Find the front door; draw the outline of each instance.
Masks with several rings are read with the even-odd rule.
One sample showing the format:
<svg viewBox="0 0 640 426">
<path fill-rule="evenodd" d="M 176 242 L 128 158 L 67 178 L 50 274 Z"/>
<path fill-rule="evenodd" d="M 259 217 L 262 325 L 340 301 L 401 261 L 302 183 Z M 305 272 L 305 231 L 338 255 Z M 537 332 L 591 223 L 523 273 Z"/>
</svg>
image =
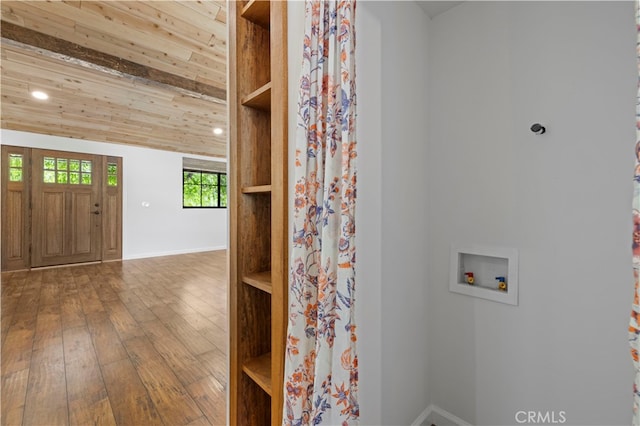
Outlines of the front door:
<svg viewBox="0 0 640 426">
<path fill-rule="evenodd" d="M 35 267 L 94 261 L 101 260 L 102 217 L 101 198 L 102 172 L 103 168 L 101 156 L 88 154 L 32 149 L 32 247 L 31 266 Z"/>
</svg>

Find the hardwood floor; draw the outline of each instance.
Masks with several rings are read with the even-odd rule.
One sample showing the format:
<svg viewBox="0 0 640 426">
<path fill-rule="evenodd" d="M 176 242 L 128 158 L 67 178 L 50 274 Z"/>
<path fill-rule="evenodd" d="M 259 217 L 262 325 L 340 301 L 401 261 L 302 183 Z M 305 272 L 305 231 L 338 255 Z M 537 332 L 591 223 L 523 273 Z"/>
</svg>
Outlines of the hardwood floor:
<svg viewBox="0 0 640 426">
<path fill-rule="evenodd" d="M 29 271 L 2 273 L 1 350 L 2 425 L 222 425 L 226 423 L 227 347 L 227 294 L 226 251 L 211 252 Z"/>
</svg>

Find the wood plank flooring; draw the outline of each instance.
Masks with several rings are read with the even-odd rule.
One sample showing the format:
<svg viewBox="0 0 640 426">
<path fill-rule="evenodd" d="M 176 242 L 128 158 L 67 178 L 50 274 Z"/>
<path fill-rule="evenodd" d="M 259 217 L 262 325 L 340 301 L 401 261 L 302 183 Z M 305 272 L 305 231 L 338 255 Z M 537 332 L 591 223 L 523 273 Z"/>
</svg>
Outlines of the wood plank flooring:
<svg viewBox="0 0 640 426">
<path fill-rule="evenodd" d="M 47 269 L 3 273 L 1 287 L 1 417 L 1 425 L 222 425 L 226 423 L 227 347 L 227 293 L 226 250 L 202 253 Z"/>
</svg>

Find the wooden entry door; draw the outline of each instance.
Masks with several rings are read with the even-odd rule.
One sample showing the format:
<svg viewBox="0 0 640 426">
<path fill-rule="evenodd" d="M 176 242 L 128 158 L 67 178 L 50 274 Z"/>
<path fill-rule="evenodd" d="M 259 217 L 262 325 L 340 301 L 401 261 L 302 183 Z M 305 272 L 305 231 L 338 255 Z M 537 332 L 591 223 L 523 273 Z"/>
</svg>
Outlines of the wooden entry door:
<svg viewBox="0 0 640 426">
<path fill-rule="evenodd" d="M 31 158 L 32 196 L 32 245 L 31 266 L 35 267 L 94 261 L 101 260 L 102 238 L 102 157 L 97 155 L 46 150 L 33 149 Z"/>
</svg>

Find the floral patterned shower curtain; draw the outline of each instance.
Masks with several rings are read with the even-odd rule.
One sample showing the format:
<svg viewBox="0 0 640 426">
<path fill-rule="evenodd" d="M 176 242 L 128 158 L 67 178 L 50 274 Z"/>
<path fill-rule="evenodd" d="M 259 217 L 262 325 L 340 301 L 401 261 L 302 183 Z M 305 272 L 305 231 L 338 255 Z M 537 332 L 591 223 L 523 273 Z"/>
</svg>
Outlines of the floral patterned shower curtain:
<svg viewBox="0 0 640 426">
<path fill-rule="evenodd" d="M 289 296 L 289 318 L 285 366 L 283 421 L 285 425 L 356 424 L 360 415 L 357 398 L 358 368 L 354 314 L 355 270 L 356 131 L 355 52 L 355 0 L 306 0 L 303 63 L 298 104 L 295 169 L 295 196 Z"/>
<path fill-rule="evenodd" d="M 629 328 L 631 351 L 633 361 L 636 372 L 633 390 L 634 395 L 633 410 L 633 425 L 640 425 L 640 363 L 639 359 L 640 347 L 640 325 L 638 320 L 640 317 L 640 76 L 639 74 L 636 113 L 636 123 L 637 127 L 636 136 L 637 143 L 635 148 L 636 162 L 634 177 L 633 220 L 633 238 L 632 242 L 633 260 L 633 269 L 635 280 L 635 291 Z M 635 0 L 635 15 L 637 31 L 637 39 L 638 69 L 640 73 L 640 0 Z"/>
</svg>

